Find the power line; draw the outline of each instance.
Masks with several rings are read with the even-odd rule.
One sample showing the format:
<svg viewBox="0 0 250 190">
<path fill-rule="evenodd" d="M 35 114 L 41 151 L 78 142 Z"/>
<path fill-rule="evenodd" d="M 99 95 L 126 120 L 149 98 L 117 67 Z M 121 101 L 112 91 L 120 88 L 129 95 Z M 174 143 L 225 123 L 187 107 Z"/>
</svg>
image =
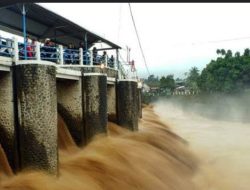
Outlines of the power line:
<svg viewBox="0 0 250 190">
<path fill-rule="evenodd" d="M 219 43 L 224 42 L 237 41 L 241 40 L 250 39 L 249 35 L 248 37 L 238 37 L 227 39 L 213 40 L 201 42 L 192 42 L 189 44 L 186 45 L 194 45 L 192 46 L 207 44 Z M 176 45 L 179 46 L 181 45 Z M 176 46 L 175 44 L 174 46 Z"/>
<path fill-rule="evenodd" d="M 137 30 L 134 19 L 132 12 L 131 6 L 129 2 L 128 5 L 129 3 L 130 12 L 133 23 L 137 37 L 137 38 L 140 48 L 144 61 L 144 63 L 148 73 L 149 76 L 150 74 L 147 64 L 143 50 L 141 44 L 139 36 Z"/>
<path fill-rule="evenodd" d="M 234 41 L 246 39 L 250 39 L 250 37 L 239 37 L 237 38 L 227 39 L 219 40 L 209 41 L 206 43 L 216 43 L 230 41 Z"/>
</svg>

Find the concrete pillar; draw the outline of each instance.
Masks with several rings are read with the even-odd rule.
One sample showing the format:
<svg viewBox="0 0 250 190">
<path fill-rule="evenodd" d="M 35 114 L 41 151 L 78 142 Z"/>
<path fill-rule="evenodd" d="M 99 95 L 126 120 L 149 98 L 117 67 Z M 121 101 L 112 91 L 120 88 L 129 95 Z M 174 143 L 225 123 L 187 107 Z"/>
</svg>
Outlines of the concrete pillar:
<svg viewBox="0 0 250 190">
<path fill-rule="evenodd" d="M 141 88 L 137 88 L 138 92 L 137 94 L 138 96 L 138 117 L 141 118 L 142 118 L 142 89 Z"/>
<path fill-rule="evenodd" d="M 84 123 L 86 131 L 86 137 L 88 143 L 94 135 L 101 133 L 106 133 L 107 131 L 107 75 L 103 73 L 83 73 L 83 107 Z"/>
<path fill-rule="evenodd" d="M 116 122 L 116 85 L 114 84 L 111 84 L 107 85 L 107 100 L 108 118 L 109 121 Z"/>
<path fill-rule="evenodd" d="M 81 146 L 86 144 L 85 139 L 85 131 L 83 121 L 83 117 L 82 96 L 82 81 L 80 80 L 73 80 L 61 79 L 57 79 L 57 101 L 58 111 L 59 113 L 63 118 L 75 142 L 78 146 Z"/>
<path fill-rule="evenodd" d="M 117 88 L 117 121 L 119 125 L 123 127 L 131 130 L 134 131 L 138 130 L 138 99 L 137 92 L 138 94 L 137 87 L 137 82 L 136 80 L 123 79 L 119 80 L 118 79 Z"/>
<path fill-rule="evenodd" d="M 15 171 L 19 168 L 18 167 L 17 148 L 16 135 L 14 120 L 14 114 L 13 93 L 13 88 L 12 71 L 10 72 L 2 72 L 4 71 L 0 72 L 0 143 L 2 146 L 5 152 L 8 159 L 8 161 L 13 170 Z"/>
<path fill-rule="evenodd" d="M 58 168 L 58 160 L 57 137 L 57 108 L 56 85 L 56 69 L 55 64 L 45 61 L 25 60 L 17 63 L 15 67 L 17 96 L 18 122 L 18 136 L 19 142 L 20 164 L 22 169 L 27 168 L 40 169 L 56 175 Z"/>
</svg>

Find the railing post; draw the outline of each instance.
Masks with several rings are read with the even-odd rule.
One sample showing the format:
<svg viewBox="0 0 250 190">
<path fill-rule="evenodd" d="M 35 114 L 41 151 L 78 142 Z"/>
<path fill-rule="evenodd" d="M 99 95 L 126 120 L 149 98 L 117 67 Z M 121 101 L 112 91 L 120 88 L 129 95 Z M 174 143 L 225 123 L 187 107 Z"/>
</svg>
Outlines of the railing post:
<svg viewBox="0 0 250 190">
<path fill-rule="evenodd" d="M 90 66 L 93 66 L 93 52 L 94 51 L 90 50 Z"/>
<path fill-rule="evenodd" d="M 83 65 L 83 49 L 81 47 L 79 50 L 79 64 L 82 65 Z"/>
<path fill-rule="evenodd" d="M 7 48 L 10 53 L 12 53 L 12 46 L 11 39 L 7 39 L 6 42 Z"/>
<path fill-rule="evenodd" d="M 59 64 L 62 65 L 63 65 L 64 61 L 63 60 L 63 46 L 61 45 L 59 45 L 59 56 L 60 54 L 59 60 L 60 60 Z"/>
<path fill-rule="evenodd" d="M 19 53 L 18 46 L 18 41 L 16 37 L 11 38 L 13 39 L 13 45 L 12 43 L 13 47 L 13 62 L 15 62 L 16 63 L 19 59 L 19 55 L 18 51 Z"/>
<path fill-rule="evenodd" d="M 117 65 L 118 75 L 118 79 L 119 79 L 123 78 L 121 76 L 121 70 L 122 68 L 120 64 L 119 60 L 117 60 Z"/>
<path fill-rule="evenodd" d="M 119 59 L 116 59 L 115 65 L 115 69 L 117 69 L 118 71 L 119 67 Z"/>
<path fill-rule="evenodd" d="M 37 60 L 41 60 L 40 46 L 40 42 L 36 41 L 35 44 L 35 53 L 36 57 L 35 55 L 36 59 Z"/>
</svg>

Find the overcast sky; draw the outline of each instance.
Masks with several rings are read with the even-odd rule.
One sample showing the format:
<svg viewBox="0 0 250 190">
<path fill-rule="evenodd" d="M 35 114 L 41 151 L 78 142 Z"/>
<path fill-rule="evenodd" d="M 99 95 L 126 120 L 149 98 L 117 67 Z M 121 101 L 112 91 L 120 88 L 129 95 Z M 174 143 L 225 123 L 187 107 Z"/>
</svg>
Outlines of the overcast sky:
<svg viewBox="0 0 250 190">
<path fill-rule="evenodd" d="M 250 26 L 249 22 L 250 16 L 250 3 L 183 3 L 131 3 L 133 13 L 150 73 L 160 76 L 174 73 L 175 77 L 183 77 L 185 72 L 189 70 L 192 66 L 197 66 L 201 71 L 210 60 L 217 58 L 216 49 L 220 48 L 231 49 L 233 52 L 238 51 L 243 52 L 245 48 L 250 47 Z M 147 77 L 147 73 L 139 47 L 129 10 L 128 3 L 38 3 L 41 5 L 104 37 L 118 44 L 124 48 L 128 45 L 131 49 L 131 59 L 134 59 L 140 77 Z M 223 41 L 229 39 L 237 39 L 239 38 L 246 38 L 241 40 Z M 125 59 L 127 57 L 123 54 Z"/>
</svg>

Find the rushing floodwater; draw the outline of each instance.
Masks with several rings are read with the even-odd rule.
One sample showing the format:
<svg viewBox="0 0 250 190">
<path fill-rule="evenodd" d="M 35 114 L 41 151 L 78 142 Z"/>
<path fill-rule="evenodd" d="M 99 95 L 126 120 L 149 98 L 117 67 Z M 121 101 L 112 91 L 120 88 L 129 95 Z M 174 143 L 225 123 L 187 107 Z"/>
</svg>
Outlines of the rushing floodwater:
<svg viewBox="0 0 250 190">
<path fill-rule="evenodd" d="M 223 122 L 204 118 L 200 116 L 182 111 L 182 109 L 174 104 L 166 102 L 157 102 L 154 109 L 149 106 L 143 110 L 143 118 L 139 124 L 139 132 L 131 132 L 123 129 L 113 123 L 108 123 L 108 136 L 100 135 L 84 148 L 78 148 L 75 144 L 62 118 L 58 115 L 59 172 L 57 177 L 48 175 L 38 171 L 23 171 L 14 176 L 7 162 L 4 153 L 0 146 L 0 190 L 74 190 L 186 190 L 248 190 L 250 186 L 249 178 L 250 176 L 250 142 L 249 138 L 250 134 L 250 125 L 237 122 Z"/>
<path fill-rule="evenodd" d="M 59 138 L 59 174 L 57 178 L 38 171 L 24 171 L 14 176 L 10 172 L 0 148 L 0 189 L 11 190 L 59 190 L 63 189 L 68 190 L 153 190 L 195 190 L 195 186 L 192 179 L 198 167 L 198 162 L 196 158 L 188 149 L 184 140 L 172 133 L 166 125 L 159 121 L 159 117 L 153 113 L 153 109 L 149 107 L 144 110 L 143 118 L 140 123 L 139 132 L 131 132 L 123 129 L 113 123 L 109 123 L 108 128 L 108 136 L 102 135 L 96 138 L 84 148 L 78 148 L 73 141 L 62 118 L 59 116 L 58 124 Z"/>
<path fill-rule="evenodd" d="M 209 119 L 202 117 L 197 114 L 191 112 L 187 113 L 173 103 L 164 101 L 156 102 L 155 112 L 160 116 L 161 120 L 167 123 L 174 132 L 189 142 L 190 149 L 198 156 L 201 161 L 201 170 L 195 179 L 198 185 L 200 185 L 200 189 L 223 190 L 249 190 L 250 188 L 250 123 L 232 122 L 221 121 Z"/>
</svg>

